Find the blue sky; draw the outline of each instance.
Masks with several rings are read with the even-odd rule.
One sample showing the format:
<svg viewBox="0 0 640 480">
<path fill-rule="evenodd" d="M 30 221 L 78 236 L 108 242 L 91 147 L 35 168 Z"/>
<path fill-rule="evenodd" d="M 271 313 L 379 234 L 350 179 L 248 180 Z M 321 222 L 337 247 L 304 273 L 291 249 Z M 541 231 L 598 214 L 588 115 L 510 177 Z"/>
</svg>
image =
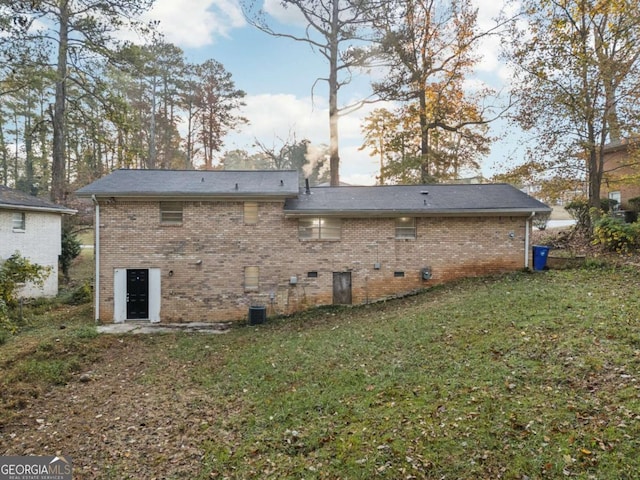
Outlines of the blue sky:
<svg viewBox="0 0 640 480">
<path fill-rule="evenodd" d="M 288 39 L 271 37 L 246 23 L 237 0 L 157 0 L 148 18 L 158 20 L 167 40 L 182 48 L 190 61 L 199 62 L 212 58 L 222 63 L 232 75 L 237 87 L 247 92 L 246 105 L 242 114 L 250 120 L 250 125 L 226 138 L 226 149 L 242 148 L 250 151 L 255 138 L 268 145 L 277 146 L 294 131 L 298 140 L 308 138 L 313 144 L 328 143 L 327 86 L 322 82 L 318 83 L 312 99 L 311 88 L 317 77 L 326 77 L 328 69 L 322 56 L 312 51 L 308 45 Z M 374 104 L 340 119 L 340 132 L 341 180 L 354 184 L 373 184 L 378 171 L 378 162 L 366 152 L 357 150 L 363 142 L 360 127 L 363 118 L 373 109 L 385 105 Z M 492 39 L 482 46 L 483 58 L 475 82 L 484 82 L 497 89 L 503 88 L 510 72 L 497 60 L 498 48 L 497 39 Z M 511 135 L 494 145 L 491 155 L 483 161 L 482 173 L 487 177 L 497 173 L 499 166 L 519 145 L 517 136 Z M 277 0 L 264 0 L 263 6 L 282 30 L 300 28 L 301 19 L 294 9 L 282 10 Z M 339 91 L 341 104 L 369 95 L 369 77 L 363 75 L 355 78 L 351 85 Z M 501 0 L 490 2 L 475 0 L 478 4 L 480 25 L 488 25 L 501 8 Z M 507 133 L 502 121 L 493 127 L 493 134 L 500 135 Z"/>
</svg>

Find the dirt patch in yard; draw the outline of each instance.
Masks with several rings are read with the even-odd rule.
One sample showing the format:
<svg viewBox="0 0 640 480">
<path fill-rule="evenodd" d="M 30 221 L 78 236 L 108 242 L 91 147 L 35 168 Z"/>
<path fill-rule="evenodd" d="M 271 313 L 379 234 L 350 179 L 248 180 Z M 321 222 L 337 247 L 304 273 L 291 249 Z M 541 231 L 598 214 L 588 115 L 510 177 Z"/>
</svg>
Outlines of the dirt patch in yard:
<svg viewBox="0 0 640 480">
<path fill-rule="evenodd" d="M 170 348 L 171 336 L 161 336 L 155 341 L 147 337 L 129 335 L 121 337 L 102 336 L 95 340 L 102 344 L 104 357 L 92 366 L 92 370 L 79 373 L 65 386 L 52 389 L 34 398 L 28 393 L 8 424 L 0 426 L 0 453 L 4 455 L 48 455 L 61 454 L 74 459 L 74 479 L 111 478 L 194 478 L 201 467 L 202 451 L 198 448 L 208 436 L 206 431 L 214 416 L 226 414 L 200 389 L 196 387 L 184 373 L 191 365 L 162 355 L 162 364 L 156 363 L 154 349 Z M 153 379 L 147 377 L 151 371 Z"/>
</svg>

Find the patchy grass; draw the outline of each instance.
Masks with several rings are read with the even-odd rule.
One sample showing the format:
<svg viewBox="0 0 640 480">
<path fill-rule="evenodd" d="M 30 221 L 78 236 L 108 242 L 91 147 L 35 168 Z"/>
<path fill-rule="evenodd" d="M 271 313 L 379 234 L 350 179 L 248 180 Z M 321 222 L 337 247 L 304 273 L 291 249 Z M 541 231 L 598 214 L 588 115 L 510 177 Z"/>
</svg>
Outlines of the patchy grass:
<svg viewBox="0 0 640 480">
<path fill-rule="evenodd" d="M 0 428 L 20 414 L 24 408 L 55 386 L 64 385 L 85 368 L 97 360 L 108 341 L 96 338 L 98 334 L 92 320 L 92 309 L 89 298 L 85 295 L 79 298 L 78 292 L 82 293 L 87 289 L 86 285 L 92 281 L 92 264 L 93 252 L 83 252 L 73 263 L 70 270 L 74 280 L 69 284 L 61 284 L 60 296 L 50 299 L 32 299 L 26 302 L 20 310 L 11 313 L 18 328 L 17 336 L 0 330 L 0 398 Z"/>
<path fill-rule="evenodd" d="M 51 419 L 50 431 L 67 432 L 54 446 L 73 457 L 80 478 L 325 478 L 329 479 L 412 478 L 636 478 L 640 467 L 640 302 L 637 291 L 640 275 L 637 270 L 597 264 L 583 269 L 518 274 L 464 281 L 401 300 L 355 308 L 325 308 L 251 327 L 239 327 L 219 336 L 178 333 L 144 336 L 96 337 L 79 309 L 77 323 L 69 322 L 64 330 L 54 329 L 58 321 L 24 333 L 19 345 L 11 338 L 0 350 L 4 378 L 3 391 L 27 391 L 34 386 L 54 392 L 37 411 L 51 411 L 55 402 L 60 420 Z M 7 434 L 23 435 L 22 446 L 36 448 L 51 441 L 41 430 L 26 432 L 20 427 L 0 429 L 0 451 L 10 451 Z M 98 380 L 80 386 L 73 382 L 75 372 L 95 368 Z M 98 475 L 91 467 L 95 464 L 105 466 Z M 68 391 L 51 385 L 67 382 Z M 79 426 L 68 423 L 72 411 Z M 39 415 L 31 411 L 23 405 L 25 415 Z M 96 405 L 83 414 L 86 403 Z M 74 406 L 64 409 L 70 397 Z"/>
<path fill-rule="evenodd" d="M 303 327 L 282 324 L 238 332 L 231 338 L 245 347 L 230 349 L 223 368 L 210 369 L 197 342 L 179 343 L 170 353 L 194 361 L 190 379 L 215 396 L 239 406 L 236 411 L 212 425 L 213 440 L 204 444 L 205 465 L 200 477 L 236 475 L 240 477 L 399 478 L 517 478 L 577 476 L 581 478 L 632 478 L 640 467 L 637 452 L 640 442 L 640 387 L 637 382 L 640 363 L 638 324 L 640 305 L 632 286 L 639 280 L 637 272 L 624 270 L 593 274 L 583 270 L 535 275 L 515 275 L 492 280 L 471 280 L 397 304 L 329 313 L 324 321 L 312 321 Z"/>
<path fill-rule="evenodd" d="M 53 386 L 66 384 L 85 367 L 92 364 L 100 355 L 102 339 L 97 339 L 97 329 L 89 323 L 91 316 L 91 307 L 87 305 L 72 307 L 53 302 L 42 302 L 26 307 L 23 320 L 19 322 L 20 334 L 8 336 L 4 345 L 0 346 L 0 371 L 4 372 L 0 378 L 0 427 L 34 399 L 36 399 Z"/>
</svg>

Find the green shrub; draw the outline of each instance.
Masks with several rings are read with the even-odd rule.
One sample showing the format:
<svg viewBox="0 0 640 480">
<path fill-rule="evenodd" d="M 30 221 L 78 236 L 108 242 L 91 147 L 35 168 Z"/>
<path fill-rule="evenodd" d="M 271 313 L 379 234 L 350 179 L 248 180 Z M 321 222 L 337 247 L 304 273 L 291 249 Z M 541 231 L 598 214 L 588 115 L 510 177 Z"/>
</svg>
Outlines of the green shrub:
<svg viewBox="0 0 640 480">
<path fill-rule="evenodd" d="M 572 217 L 576 221 L 576 225 L 579 230 L 585 230 L 590 228 L 591 222 L 590 209 L 589 205 L 587 201 L 583 199 L 577 199 L 572 201 L 566 205 L 565 209 Z"/>
<path fill-rule="evenodd" d="M 640 197 L 636 197 L 629 199 L 627 203 L 628 203 L 629 209 L 636 212 L 640 212 Z"/>
<path fill-rule="evenodd" d="M 69 295 L 64 299 L 65 303 L 72 305 L 81 305 L 90 302 L 92 299 L 92 290 L 91 285 L 87 282 L 83 283 L 83 284 L 71 291 Z"/>
<path fill-rule="evenodd" d="M 10 310 L 15 308 L 19 305 L 17 291 L 22 283 L 31 283 L 37 285 L 42 285 L 44 281 L 50 273 L 51 268 L 32 263 L 27 259 L 21 256 L 19 252 L 17 252 L 0 264 L 0 329 L 13 331 L 16 327 L 9 317 Z"/>
<path fill-rule="evenodd" d="M 600 207 L 601 209 L 604 213 L 613 212 L 616 208 L 619 202 L 617 200 L 608 198 L 604 198 L 600 199 Z"/>
<path fill-rule="evenodd" d="M 72 331 L 70 335 L 78 339 L 91 339 L 96 338 L 99 334 L 95 326 L 90 326 L 86 325 L 78 328 Z"/>
<path fill-rule="evenodd" d="M 69 281 L 69 269 L 73 260 L 81 253 L 81 244 L 71 226 L 70 226 L 65 223 L 62 228 L 61 245 L 61 253 L 59 256 L 59 263 L 61 271 L 66 281 Z"/>
<path fill-rule="evenodd" d="M 594 238 L 593 243 L 603 245 L 607 250 L 622 253 L 628 253 L 638 247 L 640 236 L 640 224 L 636 223 L 626 223 L 619 219 L 606 216 L 598 220 L 594 229 Z"/>
</svg>

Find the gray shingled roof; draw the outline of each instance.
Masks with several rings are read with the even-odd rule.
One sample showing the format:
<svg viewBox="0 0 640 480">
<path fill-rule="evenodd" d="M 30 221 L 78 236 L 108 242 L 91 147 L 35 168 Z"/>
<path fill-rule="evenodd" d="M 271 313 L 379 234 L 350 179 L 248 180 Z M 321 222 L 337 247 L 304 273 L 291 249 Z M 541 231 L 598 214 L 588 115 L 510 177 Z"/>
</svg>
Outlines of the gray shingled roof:
<svg viewBox="0 0 640 480">
<path fill-rule="evenodd" d="M 360 187 L 320 187 L 312 188 L 309 194 L 303 193 L 297 198 L 286 200 L 284 209 L 286 216 L 323 215 L 359 216 L 366 215 L 375 216 L 398 215 L 421 215 L 508 214 L 523 215 L 533 212 L 541 213 L 550 212 L 551 208 L 508 184 L 466 184 L 462 185 L 435 184 L 429 185 L 380 186 Z"/>
<path fill-rule="evenodd" d="M 192 197 L 290 197 L 297 195 L 299 190 L 298 171 L 240 171 L 218 170 L 210 171 L 188 170 L 136 170 L 120 169 L 80 189 L 75 193 L 80 197 L 102 196 L 115 197 L 175 197 L 179 196 Z"/>
<path fill-rule="evenodd" d="M 0 185 L 0 209 L 27 210 L 54 212 L 68 214 L 74 214 L 76 211 L 40 198 L 29 195 L 21 191 L 13 189 Z"/>
<path fill-rule="evenodd" d="M 178 197 L 211 197 L 215 198 L 246 197 L 273 197 L 286 199 L 284 210 L 287 216 L 325 215 L 358 216 L 365 215 L 378 216 L 412 214 L 421 215 L 507 214 L 524 215 L 533 212 L 551 212 L 550 208 L 519 190 L 507 184 L 469 184 L 461 185 L 439 184 L 430 185 L 313 187 L 310 194 L 298 191 L 298 172 L 292 170 L 282 171 L 262 171 L 132 170 L 121 169 L 114 172 L 77 191 L 79 197 Z"/>
</svg>

